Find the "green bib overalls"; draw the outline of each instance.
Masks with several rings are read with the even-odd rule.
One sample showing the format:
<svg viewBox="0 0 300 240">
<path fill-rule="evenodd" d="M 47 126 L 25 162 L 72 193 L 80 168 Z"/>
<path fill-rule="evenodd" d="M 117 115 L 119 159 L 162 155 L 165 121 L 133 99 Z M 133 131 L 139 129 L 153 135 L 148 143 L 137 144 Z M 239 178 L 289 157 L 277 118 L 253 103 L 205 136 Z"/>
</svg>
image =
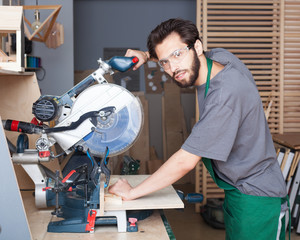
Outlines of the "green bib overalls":
<svg viewBox="0 0 300 240">
<path fill-rule="evenodd" d="M 211 159 L 202 158 L 203 162 L 216 184 L 225 191 L 225 198 L 223 206 L 225 227 L 226 231 L 226 240 L 275 240 L 277 235 L 279 218 L 281 210 L 281 204 L 288 200 L 288 196 L 284 198 L 276 197 L 254 196 L 241 193 L 238 189 L 222 180 L 214 173 Z M 212 65 L 212 60 L 207 58 L 207 64 L 208 70 L 205 93 L 205 97 L 206 97 L 210 82 L 210 76 Z M 285 216 L 282 221 L 282 226 L 279 240 L 285 240 Z"/>
</svg>

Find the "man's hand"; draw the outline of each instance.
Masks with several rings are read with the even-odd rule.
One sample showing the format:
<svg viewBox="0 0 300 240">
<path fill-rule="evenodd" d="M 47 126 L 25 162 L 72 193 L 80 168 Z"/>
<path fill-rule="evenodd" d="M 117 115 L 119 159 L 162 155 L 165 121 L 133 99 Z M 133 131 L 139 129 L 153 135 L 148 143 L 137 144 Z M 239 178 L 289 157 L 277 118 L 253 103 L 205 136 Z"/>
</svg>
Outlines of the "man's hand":
<svg viewBox="0 0 300 240">
<path fill-rule="evenodd" d="M 130 200 L 134 200 L 133 199 L 130 195 L 130 192 L 132 188 L 126 179 L 119 179 L 116 183 L 109 187 L 108 192 L 109 190 L 109 193 L 117 195 L 121 197 L 122 197 L 122 199 L 126 201 Z"/>
<path fill-rule="evenodd" d="M 125 57 L 136 57 L 140 60 L 139 61 L 133 68 L 133 70 L 137 70 L 140 66 L 147 62 L 149 58 L 149 54 L 148 52 L 144 52 L 139 50 L 136 50 L 128 49 L 125 55 Z"/>
<path fill-rule="evenodd" d="M 154 173 L 142 182 L 133 188 L 125 179 L 120 179 L 113 185 L 108 189 L 109 193 L 115 194 L 119 196 L 124 200 L 133 200 L 149 194 L 164 188 L 172 184 L 178 180 L 192 170 L 201 159 L 201 157 L 190 153 L 182 149 L 180 149 L 175 153 Z"/>
</svg>

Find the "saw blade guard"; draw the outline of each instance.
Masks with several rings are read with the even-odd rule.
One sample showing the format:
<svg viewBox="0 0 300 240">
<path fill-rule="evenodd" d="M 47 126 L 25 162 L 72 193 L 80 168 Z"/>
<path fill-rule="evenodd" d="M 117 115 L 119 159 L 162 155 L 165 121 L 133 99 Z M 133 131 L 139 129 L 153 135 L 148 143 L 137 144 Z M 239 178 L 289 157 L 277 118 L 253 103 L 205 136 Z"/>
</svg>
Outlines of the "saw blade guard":
<svg viewBox="0 0 300 240">
<path fill-rule="evenodd" d="M 81 93 L 77 100 L 75 102 L 72 111 L 73 112 L 82 107 L 88 98 L 91 101 L 87 104 L 98 106 L 98 109 L 92 109 L 95 110 L 99 110 L 103 109 L 96 118 L 88 120 L 92 123 L 92 131 L 85 136 L 79 144 L 83 147 L 83 151 L 85 152 L 89 149 L 91 153 L 97 156 L 104 156 L 107 146 L 109 150 L 109 156 L 113 156 L 118 155 L 128 150 L 134 143 L 137 139 L 143 126 L 144 120 L 142 105 L 138 97 L 136 97 L 126 89 L 118 85 L 112 84 L 102 84 L 93 86 Z M 94 105 L 93 102 L 97 102 Z"/>
</svg>

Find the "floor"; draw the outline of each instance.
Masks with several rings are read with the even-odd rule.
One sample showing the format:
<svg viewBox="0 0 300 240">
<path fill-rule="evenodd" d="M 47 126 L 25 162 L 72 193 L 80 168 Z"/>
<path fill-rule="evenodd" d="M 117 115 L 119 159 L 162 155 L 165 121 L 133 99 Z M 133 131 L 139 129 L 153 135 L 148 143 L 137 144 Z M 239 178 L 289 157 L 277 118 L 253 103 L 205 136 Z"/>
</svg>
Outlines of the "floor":
<svg viewBox="0 0 300 240">
<path fill-rule="evenodd" d="M 177 240 L 220 240 L 225 239 L 225 230 L 220 229 L 216 229 L 212 227 L 205 223 L 203 219 L 199 213 L 195 213 L 195 208 L 193 204 L 185 203 L 185 210 L 163 210 L 170 224 L 174 234 Z M 186 194 L 194 191 L 194 187 L 192 184 L 184 185 L 174 185 L 175 189 L 181 190 Z M 294 231 L 291 234 L 291 240 L 300 240 L 300 235 L 297 235 Z M 288 240 L 288 233 L 286 238 Z"/>
</svg>

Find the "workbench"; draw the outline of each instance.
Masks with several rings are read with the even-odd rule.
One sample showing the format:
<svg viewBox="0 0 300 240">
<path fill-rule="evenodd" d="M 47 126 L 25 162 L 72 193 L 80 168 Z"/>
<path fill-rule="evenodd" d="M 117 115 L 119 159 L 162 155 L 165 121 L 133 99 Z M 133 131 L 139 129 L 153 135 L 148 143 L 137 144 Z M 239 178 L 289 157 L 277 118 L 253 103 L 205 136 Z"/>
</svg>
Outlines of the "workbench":
<svg viewBox="0 0 300 240">
<path fill-rule="evenodd" d="M 31 179 L 26 178 L 27 176 L 21 166 L 17 165 L 12 165 L 11 157 L 6 142 L 6 138 L 15 144 L 19 133 L 9 132 L 5 133 L 1 123 L 0 126 L 0 148 L 2 164 L 0 177 L 2 184 L 0 186 L 1 192 L 5 192 L 4 197 L 0 198 L 1 206 L 7 206 L 1 209 L 0 233 L 1 237 L 7 240 L 14 239 L 32 239 L 36 240 L 59 239 L 139 239 L 169 239 L 169 229 L 164 216 L 160 209 L 169 209 L 184 208 L 183 203 L 172 186 L 170 186 L 159 191 L 136 200 L 124 202 L 115 201 L 114 197 L 103 198 L 108 201 L 99 206 L 105 206 L 103 210 L 105 214 L 101 215 L 101 210 L 99 217 L 106 216 L 110 217 L 117 216 L 118 226 L 96 226 L 94 233 L 57 233 L 47 232 L 48 222 L 62 220 L 51 214 L 55 207 L 48 209 L 37 209 L 35 205 L 35 199 L 33 195 L 33 183 Z M 27 122 L 30 122 L 32 118 L 32 104 L 40 95 L 38 84 L 35 74 L 6 72 L 0 71 L 0 81 L 1 85 L 0 92 L 0 123 L 2 119 L 14 119 Z M 126 232 L 127 222 L 126 210 L 153 210 L 153 214 L 146 219 L 138 221 L 138 232 Z M 132 186 L 137 185 L 147 177 L 146 175 L 127 175 L 122 177 L 127 179 Z M 55 160 L 48 163 L 42 163 L 45 165 L 55 163 L 50 169 L 53 171 L 61 169 L 56 158 Z M 120 176 L 111 176 L 110 183 L 114 183 Z M 30 139 L 29 148 L 34 148 L 35 143 L 34 139 Z M 119 226 L 125 226 L 125 232 L 119 231 Z M 19 174 L 14 167 L 19 167 L 23 174 Z M 100 198 L 105 195 L 100 193 Z M 20 194 L 19 189 L 23 189 Z M 123 219 L 120 223 L 118 219 Z M 18 176 L 18 182 L 15 180 Z"/>
<path fill-rule="evenodd" d="M 133 201 L 123 201 L 122 204 L 115 203 L 115 201 L 105 204 L 105 211 L 110 211 L 126 209 L 126 210 L 147 209 L 154 209 L 153 214 L 147 218 L 138 222 L 138 232 L 131 232 L 119 233 L 116 226 L 97 226 L 94 233 L 53 233 L 47 232 L 47 226 L 50 221 L 54 221 L 58 217 L 50 215 L 54 208 L 40 210 L 35 207 L 33 193 L 32 191 L 23 191 L 21 192 L 30 230 L 32 235 L 32 239 L 37 240 L 48 240 L 52 239 L 69 240 L 99 239 L 103 240 L 120 239 L 124 240 L 128 239 L 133 240 L 137 239 L 150 240 L 159 240 L 170 239 L 166 228 L 170 230 L 163 220 L 161 214 L 163 213 L 160 209 L 167 209 L 182 208 L 184 207 L 183 203 L 172 186 L 170 186 L 154 193 Z M 119 177 L 126 178 L 131 185 L 136 185 L 147 177 L 146 175 L 128 175 L 124 176 L 111 176 L 111 183 L 114 183 Z"/>
</svg>

